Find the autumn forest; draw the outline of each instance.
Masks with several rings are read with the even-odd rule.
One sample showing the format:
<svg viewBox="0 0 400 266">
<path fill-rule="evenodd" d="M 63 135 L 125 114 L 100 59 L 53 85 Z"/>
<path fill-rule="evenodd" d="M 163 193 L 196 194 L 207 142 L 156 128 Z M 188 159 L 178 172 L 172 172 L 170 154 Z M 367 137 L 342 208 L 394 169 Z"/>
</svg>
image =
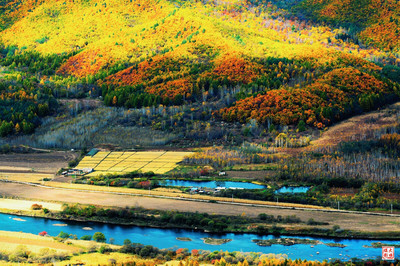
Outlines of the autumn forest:
<svg viewBox="0 0 400 266">
<path fill-rule="evenodd" d="M 40 118 L 57 113 L 57 99 L 87 97 L 95 99 L 100 97 L 106 106 L 132 108 L 193 105 L 215 103 L 215 108 L 207 107 L 207 117 L 221 121 L 247 123 L 252 119 L 264 127 L 301 124 L 320 129 L 355 114 L 372 110 L 397 100 L 399 93 L 399 61 L 398 6 L 394 1 L 349 1 L 349 5 L 338 1 L 284 1 L 267 2 L 259 1 L 123 1 L 2 1 L 0 7 L 2 24 L 0 58 L 2 68 L 1 99 L 1 135 L 28 134 L 41 124 Z M 372 15 L 360 19 L 367 11 Z M 378 20 L 384 14 L 385 20 Z"/>
</svg>

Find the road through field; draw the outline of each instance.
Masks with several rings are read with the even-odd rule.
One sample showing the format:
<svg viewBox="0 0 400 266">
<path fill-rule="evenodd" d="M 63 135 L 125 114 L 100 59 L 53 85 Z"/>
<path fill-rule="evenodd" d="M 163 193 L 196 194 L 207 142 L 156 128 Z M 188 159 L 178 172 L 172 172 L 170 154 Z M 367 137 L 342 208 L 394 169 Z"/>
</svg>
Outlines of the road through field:
<svg viewBox="0 0 400 266">
<path fill-rule="evenodd" d="M 280 209 L 268 207 L 256 207 L 193 201 L 157 198 L 138 196 L 123 195 L 100 192 L 77 191 L 73 190 L 38 187 L 23 184 L 9 183 L 1 183 L 0 190 L 0 194 L 4 196 L 9 196 L 46 201 L 53 201 L 69 203 L 91 204 L 105 206 L 128 207 L 142 207 L 147 209 L 174 210 L 185 212 L 195 212 L 215 214 L 256 216 L 261 213 L 265 213 L 276 216 L 280 215 L 284 217 L 290 215 L 295 215 L 305 222 L 311 218 L 317 221 L 329 222 L 329 226 L 338 225 L 344 229 L 348 229 L 364 231 L 399 231 L 400 227 L 400 218 L 398 217 L 368 215 L 359 213 L 341 213 L 305 210 L 284 209 Z"/>
</svg>

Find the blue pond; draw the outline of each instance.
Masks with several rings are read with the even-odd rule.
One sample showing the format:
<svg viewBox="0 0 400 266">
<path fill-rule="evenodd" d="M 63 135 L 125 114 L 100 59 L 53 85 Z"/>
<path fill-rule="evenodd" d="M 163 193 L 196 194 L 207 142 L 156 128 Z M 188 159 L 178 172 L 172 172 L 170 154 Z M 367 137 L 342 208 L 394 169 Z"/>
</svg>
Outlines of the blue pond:
<svg viewBox="0 0 400 266">
<path fill-rule="evenodd" d="M 309 189 L 309 187 L 283 187 L 275 191 L 276 194 L 281 193 L 306 193 Z"/>
<path fill-rule="evenodd" d="M 341 240 L 325 238 L 309 238 L 319 240 L 325 243 L 340 243 L 348 246 L 344 248 L 330 247 L 322 244 L 313 246 L 301 244 L 288 247 L 280 245 L 273 245 L 269 247 L 261 247 L 252 242 L 253 239 L 271 239 L 275 237 L 271 236 L 259 236 L 255 234 L 235 234 L 231 233 L 218 235 L 207 233 L 188 230 L 166 229 L 162 229 L 146 227 L 111 225 L 91 222 L 79 222 L 52 220 L 50 219 L 19 216 L 15 216 L 7 214 L 0 214 L 0 226 L 1 230 L 32 233 L 37 234 L 42 231 L 45 231 L 52 236 L 56 236 L 62 231 L 79 236 L 79 238 L 84 235 L 93 235 L 95 231 L 104 233 L 107 239 L 114 238 L 116 244 L 122 244 L 125 239 L 129 239 L 133 242 L 156 246 L 159 248 L 177 248 L 179 247 L 191 249 L 218 250 L 271 253 L 280 254 L 287 254 L 289 258 L 295 259 L 300 258 L 310 260 L 320 260 L 332 258 L 339 258 L 343 260 L 347 260 L 354 257 L 361 258 L 374 258 L 381 255 L 381 249 L 369 248 L 364 248 L 363 245 L 370 245 L 378 240 L 365 240 L 341 239 Z M 218 246 L 204 244 L 201 238 L 205 237 L 226 238 L 232 239 L 231 242 Z M 176 237 L 188 237 L 193 240 L 190 242 L 177 241 Z M 394 244 L 399 241 L 393 241 L 379 240 L 382 242 L 389 244 Z M 94 229 L 89 231 L 83 228 L 88 227 Z M 66 224 L 61 228 L 59 224 Z M 22 221 L 14 219 L 24 219 Z"/>
<path fill-rule="evenodd" d="M 213 189 L 219 187 L 233 188 L 254 189 L 262 189 L 267 188 L 264 186 L 251 183 L 241 182 L 234 182 L 228 181 L 224 182 L 218 181 L 196 181 L 176 180 L 165 180 L 164 182 L 160 180 L 160 185 L 165 186 L 177 186 L 188 187 L 209 188 Z"/>
</svg>

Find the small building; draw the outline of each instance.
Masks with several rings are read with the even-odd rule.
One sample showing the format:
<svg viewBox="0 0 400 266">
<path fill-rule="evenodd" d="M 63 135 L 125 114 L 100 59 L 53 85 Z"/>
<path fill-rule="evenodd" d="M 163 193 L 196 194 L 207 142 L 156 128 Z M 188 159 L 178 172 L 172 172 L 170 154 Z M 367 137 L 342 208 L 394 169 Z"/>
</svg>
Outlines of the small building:
<svg viewBox="0 0 400 266">
<path fill-rule="evenodd" d="M 63 175 L 68 176 L 72 176 L 83 175 L 83 171 L 80 169 L 69 169 L 66 174 Z"/>
<path fill-rule="evenodd" d="M 199 192 L 199 188 L 195 187 L 192 187 L 190 190 L 191 193 L 195 193 Z"/>
<path fill-rule="evenodd" d="M 80 176 L 93 172 L 93 168 L 84 168 L 82 169 L 70 169 L 66 171 L 62 172 L 62 175 L 67 176 Z"/>
<path fill-rule="evenodd" d="M 93 172 L 94 169 L 92 168 L 82 168 L 84 169 L 79 169 L 85 174 L 87 174 Z"/>
<path fill-rule="evenodd" d="M 87 154 L 87 156 L 91 156 L 92 157 L 96 154 L 97 154 L 99 150 L 95 148 L 91 149 Z"/>
</svg>

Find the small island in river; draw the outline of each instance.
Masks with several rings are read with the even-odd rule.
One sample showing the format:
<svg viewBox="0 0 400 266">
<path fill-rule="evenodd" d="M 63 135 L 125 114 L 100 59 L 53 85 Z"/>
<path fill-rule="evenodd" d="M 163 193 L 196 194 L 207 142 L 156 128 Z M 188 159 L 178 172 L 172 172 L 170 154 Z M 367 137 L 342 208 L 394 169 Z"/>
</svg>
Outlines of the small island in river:
<svg viewBox="0 0 400 266">
<path fill-rule="evenodd" d="M 224 239 L 208 238 L 201 238 L 205 244 L 214 245 L 221 245 L 232 241 L 232 239 Z"/>
<path fill-rule="evenodd" d="M 367 245 L 363 245 L 364 248 L 381 248 L 385 246 L 391 246 L 395 248 L 400 248 L 400 244 L 388 244 L 380 242 L 375 242 L 371 243 L 371 246 Z"/>
<path fill-rule="evenodd" d="M 182 241 L 188 242 L 192 241 L 192 239 L 187 237 L 178 237 L 175 239 Z"/>
<path fill-rule="evenodd" d="M 343 248 L 347 246 L 339 243 L 324 243 L 320 241 L 316 240 L 309 239 L 289 238 L 277 238 L 275 239 L 271 239 L 265 240 L 255 239 L 251 240 L 258 245 L 261 246 L 270 246 L 276 244 L 286 246 L 290 246 L 298 244 L 305 244 L 314 245 L 321 244 L 332 247 L 338 247 Z"/>
</svg>

